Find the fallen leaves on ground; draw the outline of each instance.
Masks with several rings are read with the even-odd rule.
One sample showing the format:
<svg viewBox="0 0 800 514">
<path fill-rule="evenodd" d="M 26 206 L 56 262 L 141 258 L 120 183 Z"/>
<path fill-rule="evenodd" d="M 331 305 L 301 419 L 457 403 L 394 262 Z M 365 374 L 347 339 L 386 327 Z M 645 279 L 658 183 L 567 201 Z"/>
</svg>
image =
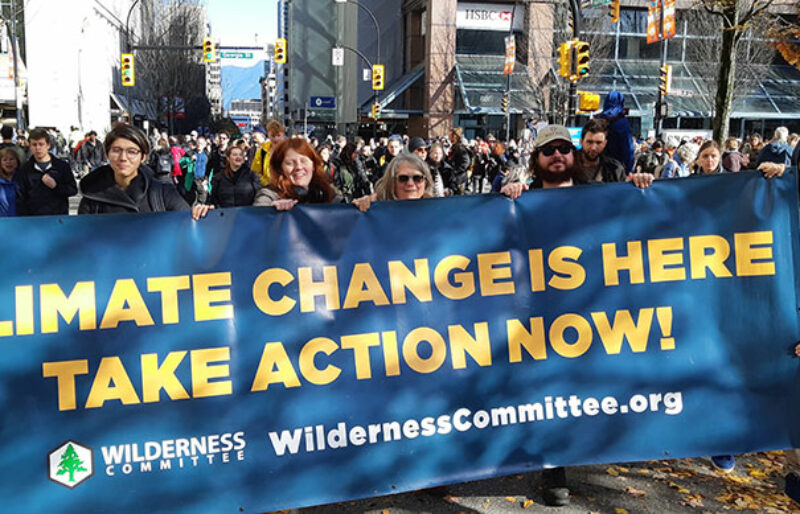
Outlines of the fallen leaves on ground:
<svg viewBox="0 0 800 514">
<path fill-rule="evenodd" d="M 532 501 L 534 500 L 528 499 L 524 501 L 522 505 L 523 508 L 526 509 L 530 507 L 536 502 Z"/>
<path fill-rule="evenodd" d="M 685 496 L 681 502 L 681 504 L 686 506 L 693 507 L 703 507 L 703 497 L 700 493 Z"/>
<path fill-rule="evenodd" d="M 508 496 L 504 498 L 506 501 L 512 503 L 517 501 L 517 498 L 516 498 L 512 496 Z"/>
<path fill-rule="evenodd" d="M 615 514 L 628 514 L 628 512 L 626 509 L 622 508 L 616 508 L 615 510 Z"/>
<path fill-rule="evenodd" d="M 624 490 L 626 493 L 632 496 L 637 497 L 645 497 L 647 496 L 647 492 L 635 488 L 631 486 L 627 486 Z"/>
</svg>

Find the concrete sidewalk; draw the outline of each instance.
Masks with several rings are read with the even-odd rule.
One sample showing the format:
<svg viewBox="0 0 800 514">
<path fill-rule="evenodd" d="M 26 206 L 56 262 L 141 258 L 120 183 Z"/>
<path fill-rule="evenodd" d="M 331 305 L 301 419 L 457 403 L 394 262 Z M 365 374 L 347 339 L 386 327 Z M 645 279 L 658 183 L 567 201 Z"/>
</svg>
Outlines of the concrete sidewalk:
<svg viewBox="0 0 800 514">
<path fill-rule="evenodd" d="M 571 506 L 558 508 L 544 506 L 541 485 L 541 473 L 537 472 L 451 485 L 433 489 L 303 509 L 294 512 L 305 514 L 321 514 L 349 512 L 363 512 L 372 514 L 427 513 L 505 513 L 509 512 L 608 513 L 616 514 L 656 513 L 755 512 L 775 513 L 800 512 L 800 504 L 795 503 L 783 494 L 785 458 L 782 451 L 737 456 L 736 469 L 729 475 L 714 470 L 709 459 L 704 458 L 575 467 L 567 469 L 567 479 L 571 489 Z"/>
</svg>

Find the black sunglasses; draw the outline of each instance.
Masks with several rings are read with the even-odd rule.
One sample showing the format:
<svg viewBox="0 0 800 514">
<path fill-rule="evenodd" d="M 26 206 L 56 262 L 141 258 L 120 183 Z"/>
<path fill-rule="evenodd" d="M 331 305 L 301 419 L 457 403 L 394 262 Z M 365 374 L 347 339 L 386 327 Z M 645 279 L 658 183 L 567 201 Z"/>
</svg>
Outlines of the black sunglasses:
<svg viewBox="0 0 800 514">
<path fill-rule="evenodd" d="M 570 143 L 566 143 L 556 146 L 549 146 L 543 147 L 540 151 L 544 156 L 548 157 L 554 154 L 556 150 L 562 155 L 566 155 L 572 152 L 573 147 Z"/>
<path fill-rule="evenodd" d="M 403 183 L 407 183 L 410 179 L 416 184 L 420 184 L 425 180 L 424 175 L 414 174 L 416 175 L 397 175 L 398 182 Z"/>
</svg>

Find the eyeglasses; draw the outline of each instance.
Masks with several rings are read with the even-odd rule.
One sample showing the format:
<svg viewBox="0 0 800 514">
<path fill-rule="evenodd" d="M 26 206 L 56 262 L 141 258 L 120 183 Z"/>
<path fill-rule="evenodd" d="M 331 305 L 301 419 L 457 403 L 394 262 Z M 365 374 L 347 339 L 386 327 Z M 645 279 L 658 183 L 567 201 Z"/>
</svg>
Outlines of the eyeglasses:
<svg viewBox="0 0 800 514">
<path fill-rule="evenodd" d="M 551 156 L 557 151 L 562 155 L 567 155 L 571 153 L 573 149 L 571 144 L 566 143 L 561 145 L 555 146 L 546 146 L 540 150 L 541 154 L 547 157 Z"/>
<path fill-rule="evenodd" d="M 409 180 L 413 180 L 414 183 L 418 185 L 422 183 L 425 179 L 424 175 L 418 174 L 413 175 L 397 175 L 397 181 L 402 184 L 409 182 Z"/>
<path fill-rule="evenodd" d="M 141 151 L 136 148 L 129 148 L 125 149 L 118 147 L 110 147 L 108 154 L 114 156 L 120 156 L 124 152 L 129 159 L 133 159 L 141 155 Z"/>
</svg>

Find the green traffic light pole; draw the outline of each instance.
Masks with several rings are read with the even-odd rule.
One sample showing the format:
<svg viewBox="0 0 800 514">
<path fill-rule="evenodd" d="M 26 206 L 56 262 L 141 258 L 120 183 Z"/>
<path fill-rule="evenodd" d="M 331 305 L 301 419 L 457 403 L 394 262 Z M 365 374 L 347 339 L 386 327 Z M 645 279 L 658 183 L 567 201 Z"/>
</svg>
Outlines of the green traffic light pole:
<svg viewBox="0 0 800 514">
<path fill-rule="evenodd" d="M 568 106 L 568 125 L 573 126 L 576 121 L 577 89 L 577 80 L 570 79 Z M 578 0 L 570 0 L 570 7 L 573 23 L 573 39 L 580 40 L 581 14 L 581 9 Z M 577 76 L 577 59 L 570 57 L 571 76 Z"/>
</svg>

